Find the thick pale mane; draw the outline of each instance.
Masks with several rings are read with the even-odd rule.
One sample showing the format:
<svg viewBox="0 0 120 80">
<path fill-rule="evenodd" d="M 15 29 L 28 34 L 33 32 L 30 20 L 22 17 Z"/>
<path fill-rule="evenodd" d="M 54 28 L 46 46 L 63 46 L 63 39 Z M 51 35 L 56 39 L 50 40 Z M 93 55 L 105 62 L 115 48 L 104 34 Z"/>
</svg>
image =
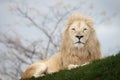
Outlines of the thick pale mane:
<svg viewBox="0 0 120 80">
<path fill-rule="evenodd" d="M 84 15 L 80 15 L 76 13 L 74 13 L 74 15 L 73 13 L 67 21 L 67 25 L 68 27 L 75 21 L 84 21 L 89 27 L 93 26 L 93 21 L 91 17 Z"/>
<path fill-rule="evenodd" d="M 91 61 L 96 59 L 100 59 L 101 55 L 100 49 L 100 45 L 98 39 L 96 35 L 96 33 L 93 27 L 93 22 L 91 18 L 90 17 L 76 14 L 73 14 L 68 20 L 67 27 L 64 33 L 62 42 L 61 47 L 61 52 L 63 63 L 63 67 L 65 67 L 69 65 L 70 64 L 83 64 L 83 63 Z M 85 46 L 80 49 L 76 48 L 75 48 L 70 39 L 69 32 L 68 34 L 69 30 L 68 32 L 69 26 L 75 21 L 83 21 L 91 28 L 91 32 L 90 36 L 85 45 Z"/>
</svg>

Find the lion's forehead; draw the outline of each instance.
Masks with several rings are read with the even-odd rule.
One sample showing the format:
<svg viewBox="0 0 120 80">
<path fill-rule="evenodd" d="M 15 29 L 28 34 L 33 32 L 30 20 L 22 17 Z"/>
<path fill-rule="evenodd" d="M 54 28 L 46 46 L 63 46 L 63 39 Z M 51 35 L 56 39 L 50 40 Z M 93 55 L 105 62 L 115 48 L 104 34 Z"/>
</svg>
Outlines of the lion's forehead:
<svg viewBox="0 0 120 80">
<path fill-rule="evenodd" d="M 85 23 L 87 22 L 81 21 L 74 21 L 71 25 L 70 27 L 79 28 L 79 29 L 88 28 L 87 24 Z"/>
</svg>

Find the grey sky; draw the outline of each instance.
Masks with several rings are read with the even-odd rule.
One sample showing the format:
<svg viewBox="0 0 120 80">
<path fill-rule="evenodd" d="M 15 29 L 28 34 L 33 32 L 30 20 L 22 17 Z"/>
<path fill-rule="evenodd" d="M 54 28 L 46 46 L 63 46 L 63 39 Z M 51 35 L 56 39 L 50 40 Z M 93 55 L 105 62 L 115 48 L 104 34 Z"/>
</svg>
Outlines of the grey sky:
<svg viewBox="0 0 120 80">
<path fill-rule="evenodd" d="M 103 56 L 107 56 L 115 53 L 119 51 L 120 49 L 120 31 L 119 33 L 120 27 L 120 5 L 120 0 L 90 0 L 86 3 L 89 4 L 94 4 L 94 9 L 91 15 L 94 19 L 95 23 L 95 27 L 99 38 L 101 43 L 102 51 Z M 9 10 L 9 6 L 13 4 L 8 2 L 8 1 L 12 2 L 17 1 L 15 2 L 19 2 L 19 0 L 0 0 L 1 1 L 0 4 L 0 34 L 3 33 L 7 32 L 14 36 L 14 34 L 10 33 L 12 29 L 13 32 L 14 30 L 20 34 L 23 39 L 23 43 L 26 45 L 30 43 L 25 42 L 24 39 L 29 41 L 30 42 L 37 40 L 40 36 L 39 35 L 39 30 L 35 29 L 37 28 L 29 27 L 31 28 L 25 27 L 26 25 L 22 23 L 26 23 L 27 21 L 15 14 L 10 12 Z M 45 14 L 49 12 L 49 8 L 48 10 L 47 6 L 52 6 L 56 4 L 58 2 L 62 2 L 67 5 L 68 4 L 74 5 L 78 4 L 78 0 L 45 0 L 21 0 L 24 2 L 23 4 L 37 8 L 39 11 L 40 9 L 42 13 Z M 113 13 L 117 13 L 117 16 L 113 17 L 111 17 L 109 21 L 105 20 L 105 23 L 103 20 L 102 24 L 98 23 L 105 17 L 101 17 L 98 13 L 102 12 L 100 11 L 106 11 L 107 13 L 107 17 L 109 18 Z M 79 12 L 83 14 L 87 14 L 89 15 L 86 10 L 88 6 L 89 5 L 84 5 L 82 8 L 81 12 L 80 10 Z M 14 25 L 16 24 L 19 24 L 19 26 Z M 9 25 L 13 25 L 14 26 L 9 26 Z"/>
</svg>

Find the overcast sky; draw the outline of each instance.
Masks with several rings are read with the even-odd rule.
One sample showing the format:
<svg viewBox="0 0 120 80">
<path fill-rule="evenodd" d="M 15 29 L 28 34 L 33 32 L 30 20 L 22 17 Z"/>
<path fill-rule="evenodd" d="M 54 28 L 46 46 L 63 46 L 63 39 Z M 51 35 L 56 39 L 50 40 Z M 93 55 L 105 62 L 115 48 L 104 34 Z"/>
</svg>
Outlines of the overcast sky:
<svg viewBox="0 0 120 80">
<path fill-rule="evenodd" d="M 87 6 L 88 6 L 87 4 L 94 4 L 94 10 L 93 14 L 95 15 L 91 15 L 93 18 L 95 22 L 95 26 L 97 34 L 100 40 L 102 49 L 102 55 L 105 56 L 111 55 L 114 54 L 120 50 L 120 25 L 120 0 L 88 0 L 88 3 L 81 8 L 83 8 L 83 10 L 82 11 L 78 11 L 83 14 L 88 14 L 86 10 Z M 24 21 L 23 18 L 19 17 L 19 16 L 14 14 L 9 11 L 9 8 L 12 3 L 9 2 L 15 2 L 13 1 L 19 2 L 19 0 L 0 0 L 0 34 L 3 33 L 13 31 L 15 30 L 16 31 L 21 35 L 21 37 L 30 41 L 34 41 L 38 39 L 39 39 L 39 30 L 35 29 L 37 28 L 29 27 L 31 28 L 25 27 L 25 25 L 20 21 Z M 78 0 L 22 0 L 24 3 L 25 4 L 29 6 L 33 6 L 39 10 L 41 10 L 42 13 L 47 13 L 49 12 L 47 6 L 51 6 L 57 3 L 58 2 L 62 2 L 67 5 L 68 4 L 74 5 L 73 6 L 78 4 Z M 107 13 L 106 12 L 108 19 L 110 18 L 110 20 L 106 20 L 101 23 L 101 24 L 99 23 L 104 17 L 99 16 L 98 13 L 102 11 L 106 11 Z M 117 15 L 113 17 L 109 17 L 114 13 L 117 14 Z M 19 24 L 19 26 L 14 25 L 16 24 Z M 2 45 L 0 45 L 0 48 L 2 48 Z M 13 25 L 15 26 L 10 26 L 8 25 Z M 26 42 L 25 44 L 27 44 Z"/>
</svg>

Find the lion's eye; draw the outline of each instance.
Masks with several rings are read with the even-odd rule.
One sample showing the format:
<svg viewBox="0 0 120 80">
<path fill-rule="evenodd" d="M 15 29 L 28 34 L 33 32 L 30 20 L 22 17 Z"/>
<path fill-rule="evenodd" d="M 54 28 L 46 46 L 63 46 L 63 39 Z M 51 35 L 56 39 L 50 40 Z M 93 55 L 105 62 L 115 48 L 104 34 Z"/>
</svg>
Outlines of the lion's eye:
<svg viewBox="0 0 120 80">
<path fill-rule="evenodd" d="M 86 28 L 84 28 L 84 31 L 88 29 Z"/>
<path fill-rule="evenodd" d="M 75 30 L 75 28 L 72 28 L 72 30 Z"/>
</svg>

